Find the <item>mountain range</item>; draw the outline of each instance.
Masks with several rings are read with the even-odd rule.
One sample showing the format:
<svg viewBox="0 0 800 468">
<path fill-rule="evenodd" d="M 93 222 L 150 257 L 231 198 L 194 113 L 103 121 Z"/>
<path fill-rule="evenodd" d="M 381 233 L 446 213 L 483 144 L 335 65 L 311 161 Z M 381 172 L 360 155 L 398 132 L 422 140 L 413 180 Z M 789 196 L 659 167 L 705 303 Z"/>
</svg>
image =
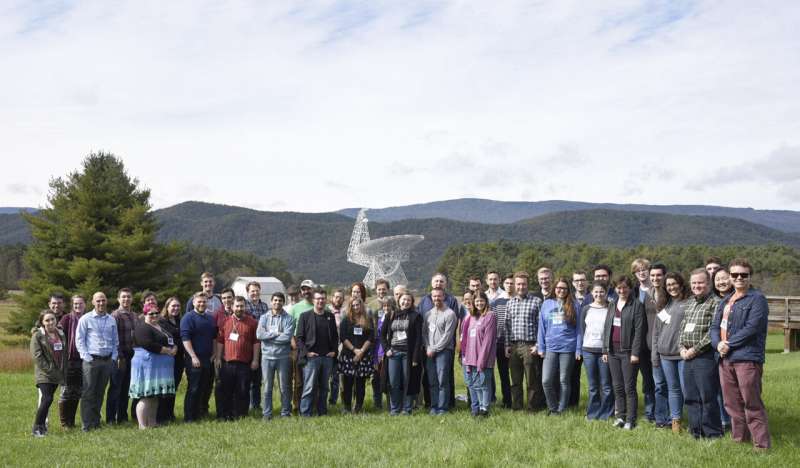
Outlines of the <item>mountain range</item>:
<svg viewBox="0 0 800 468">
<path fill-rule="evenodd" d="M 585 210 L 565 210 L 547 213 L 509 223 L 484 223 L 438 218 L 409 217 L 401 220 L 381 221 L 381 210 L 367 211 L 371 238 L 400 234 L 422 234 L 426 239 L 412 251 L 409 261 L 403 265 L 410 281 L 416 285 L 424 285 L 448 246 L 476 242 L 490 242 L 500 240 L 549 243 L 584 243 L 605 246 L 631 247 L 638 245 L 756 245 L 774 243 L 800 247 L 800 233 L 783 231 L 734 217 L 703 215 L 672 214 L 644 211 L 594 208 Z M 350 212 L 326 213 L 267 212 L 238 207 L 198 202 L 186 202 L 154 212 L 161 224 L 159 239 L 163 241 L 179 240 L 222 249 L 251 252 L 264 256 L 285 260 L 292 274 L 331 284 L 344 284 L 361 279 L 366 272 L 365 268 L 346 262 L 346 252 L 354 222 Z M 30 242 L 30 235 L 26 224 L 19 215 L 0 215 L 0 244 Z M 466 200 L 461 200 L 459 215 L 473 211 L 468 217 L 479 216 Z M 778 219 L 789 226 L 789 216 Z M 384 216 L 398 216 L 390 211 L 383 211 Z M 484 206 L 485 200 L 476 202 L 476 206 Z"/>
</svg>

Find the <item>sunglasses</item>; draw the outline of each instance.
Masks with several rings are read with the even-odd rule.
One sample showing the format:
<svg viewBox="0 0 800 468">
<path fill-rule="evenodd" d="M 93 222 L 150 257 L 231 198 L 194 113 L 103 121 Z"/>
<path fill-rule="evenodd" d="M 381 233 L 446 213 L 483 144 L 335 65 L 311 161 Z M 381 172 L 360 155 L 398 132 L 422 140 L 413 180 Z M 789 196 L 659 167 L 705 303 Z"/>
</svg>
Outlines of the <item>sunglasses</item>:
<svg viewBox="0 0 800 468">
<path fill-rule="evenodd" d="M 148 316 L 156 316 L 161 315 L 157 312 L 151 312 L 146 314 Z"/>
<path fill-rule="evenodd" d="M 745 279 L 746 279 L 750 277 L 750 273 L 740 273 L 736 272 L 738 273 L 730 273 L 730 276 L 735 279 L 740 279 L 738 278 Z"/>
</svg>

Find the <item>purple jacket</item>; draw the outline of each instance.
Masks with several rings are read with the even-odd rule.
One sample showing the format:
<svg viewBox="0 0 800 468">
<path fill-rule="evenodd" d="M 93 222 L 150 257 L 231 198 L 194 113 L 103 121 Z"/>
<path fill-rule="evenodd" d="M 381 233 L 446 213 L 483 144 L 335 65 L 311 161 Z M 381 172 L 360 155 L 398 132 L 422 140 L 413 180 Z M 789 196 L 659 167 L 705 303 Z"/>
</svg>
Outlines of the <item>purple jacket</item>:
<svg viewBox="0 0 800 468">
<path fill-rule="evenodd" d="M 478 318 L 471 316 L 467 316 L 462 325 L 461 348 L 462 366 L 475 366 L 480 371 L 493 368 L 496 357 L 496 337 L 497 333 L 496 320 L 496 315 L 490 311 L 482 317 Z"/>
</svg>

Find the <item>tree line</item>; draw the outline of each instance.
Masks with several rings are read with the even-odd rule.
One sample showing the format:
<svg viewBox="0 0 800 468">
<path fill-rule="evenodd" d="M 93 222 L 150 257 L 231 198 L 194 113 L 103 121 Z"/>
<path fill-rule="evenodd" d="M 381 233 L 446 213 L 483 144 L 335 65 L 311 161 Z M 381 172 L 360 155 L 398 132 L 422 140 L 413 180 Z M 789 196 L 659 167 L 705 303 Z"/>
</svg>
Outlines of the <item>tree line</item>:
<svg viewBox="0 0 800 468">
<path fill-rule="evenodd" d="M 755 268 L 753 284 L 762 289 L 766 294 L 779 295 L 800 295 L 800 250 L 781 244 L 712 246 L 700 245 L 645 245 L 627 248 L 565 243 L 532 243 L 499 241 L 452 246 L 446 250 L 438 265 L 438 270 L 447 274 L 457 293 L 466 285 L 470 276 L 484 277 L 487 271 L 498 271 L 502 276 L 521 269 L 532 273 L 542 266 L 549 266 L 557 276 L 563 275 L 569 277 L 576 270 L 590 270 L 593 266 L 601 263 L 609 265 L 616 274 L 630 274 L 630 265 L 633 259 L 640 257 L 665 264 L 670 271 L 678 271 L 685 275 L 695 268 L 703 266 L 707 257 L 716 256 L 726 262 L 736 257 L 747 257 Z"/>
</svg>

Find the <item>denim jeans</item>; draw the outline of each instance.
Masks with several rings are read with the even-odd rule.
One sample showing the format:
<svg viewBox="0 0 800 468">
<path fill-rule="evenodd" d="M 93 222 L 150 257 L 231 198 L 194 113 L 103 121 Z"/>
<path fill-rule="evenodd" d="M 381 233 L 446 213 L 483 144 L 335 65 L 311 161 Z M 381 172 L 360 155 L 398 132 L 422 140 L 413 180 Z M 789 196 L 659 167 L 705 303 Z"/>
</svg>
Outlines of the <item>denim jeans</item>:
<svg viewBox="0 0 800 468">
<path fill-rule="evenodd" d="M 664 422 L 668 421 L 668 404 L 666 396 L 666 387 L 662 385 L 661 396 L 658 396 L 651 359 L 651 352 L 646 346 L 642 346 L 639 358 L 639 368 L 642 378 L 642 389 L 645 417 L 651 422 Z"/>
<path fill-rule="evenodd" d="M 549 412 L 561 412 L 565 410 L 569 401 L 571 386 L 572 369 L 575 362 L 575 352 L 560 353 L 554 352 L 547 352 L 544 358 L 542 370 L 542 384 L 548 406 Z"/>
<path fill-rule="evenodd" d="M 131 373 L 131 359 L 125 359 L 125 368 L 120 370 L 116 362 L 112 362 L 110 384 L 108 388 L 106 402 L 106 422 L 110 424 L 126 422 L 128 419 L 128 412 L 129 392 Z"/>
<path fill-rule="evenodd" d="M 610 418 L 614 412 L 614 398 L 611 380 L 611 375 L 609 370 L 608 363 L 602 361 L 602 354 L 586 351 L 583 352 L 584 364 L 586 369 L 588 384 L 587 409 L 587 419 L 600 419 L 604 420 Z"/>
<path fill-rule="evenodd" d="M 199 419 L 202 415 L 202 406 L 204 397 L 213 383 L 212 366 L 210 360 L 206 359 L 200 359 L 201 366 L 196 368 L 192 366 L 192 359 L 186 359 L 187 390 L 184 399 L 184 421 L 189 422 Z"/>
<path fill-rule="evenodd" d="M 264 387 L 263 416 L 268 418 L 272 418 L 273 402 L 273 394 L 274 376 L 277 371 L 278 376 L 279 388 L 281 403 L 281 416 L 290 416 L 292 409 L 292 397 L 290 381 L 291 360 L 287 357 L 282 359 L 262 359 L 261 366 Z"/>
<path fill-rule="evenodd" d="M 317 404 L 316 413 L 321 416 L 327 414 L 327 400 L 328 396 L 329 380 L 335 364 L 334 358 L 326 356 L 316 356 L 314 357 L 308 357 L 306 365 L 302 368 L 303 376 L 303 389 L 300 404 L 300 414 L 307 417 L 312 416 L 313 408 L 312 408 L 315 398 L 315 391 L 317 394 Z"/>
<path fill-rule="evenodd" d="M 651 367 L 655 390 L 654 394 L 655 398 L 655 408 L 654 415 L 656 424 L 668 424 L 670 421 L 670 411 L 668 385 L 666 378 L 664 374 L 663 364 L 664 360 L 662 358 L 660 367 Z"/>
<path fill-rule="evenodd" d="M 448 411 L 450 395 L 450 371 L 453 358 L 453 350 L 446 349 L 436 353 L 431 357 L 427 358 L 426 365 L 430 388 L 431 408 L 431 413 L 442 414 Z"/>
<path fill-rule="evenodd" d="M 338 366 L 334 366 L 334 370 L 332 371 L 330 380 L 329 391 L 329 403 L 334 406 L 337 403 L 339 394 L 341 379 L 341 375 L 338 369 Z"/>
<path fill-rule="evenodd" d="M 685 401 L 689 422 L 689 430 L 694 437 L 720 437 L 722 433 L 719 408 L 717 398 L 720 391 L 720 383 L 717 363 L 712 350 L 684 362 L 684 375 Z"/>
<path fill-rule="evenodd" d="M 661 367 L 662 373 L 665 379 L 668 390 L 668 399 L 671 419 L 681 419 L 682 415 L 683 405 L 682 377 L 684 370 L 684 362 L 682 359 L 678 360 L 671 360 L 661 359 Z"/>
<path fill-rule="evenodd" d="M 479 372 L 477 366 L 464 366 L 464 381 L 468 389 L 470 396 L 471 413 L 474 415 L 481 411 L 488 411 L 490 403 L 491 395 L 489 384 L 491 380 L 490 376 L 493 372 L 493 368 L 485 369 Z"/>
<path fill-rule="evenodd" d="M 389 403 L 390 409 L 390 414 L 395 415 L 400 413 L 401 411 L 411 413 L 411 405 L 406 406 L 406 390 L 410 376 L 408 374 L 408 353 L 393 351 L 391 356 L 384 358 L 387 369 L 390 392 L 390 399 Z"/>
</svg>

